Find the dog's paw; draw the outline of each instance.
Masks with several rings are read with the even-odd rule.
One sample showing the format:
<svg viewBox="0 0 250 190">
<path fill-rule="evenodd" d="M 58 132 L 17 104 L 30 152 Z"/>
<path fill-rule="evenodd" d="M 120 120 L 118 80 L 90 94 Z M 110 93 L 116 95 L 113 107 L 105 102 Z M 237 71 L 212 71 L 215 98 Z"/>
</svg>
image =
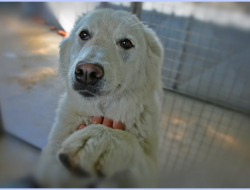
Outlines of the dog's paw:
<svg viewBox="0 0 250 190">
<path fill-rule="evenodd" d="M 58 153 L 58 157 L 64 166 L 74 173 L 81 176 L 94 176 L 99 177 L 110 176 L 117 172 L 122 170 L 126 168 L 130 161 L 132 156 L 131 152 L 127 143 L 131 142 L 130 139 L 131 137 L 125 131 L 117 130 L 112 129 L 100 124 L 93 124 L 75 132 L 63 142 L 62 146 Z"/>
</svg>

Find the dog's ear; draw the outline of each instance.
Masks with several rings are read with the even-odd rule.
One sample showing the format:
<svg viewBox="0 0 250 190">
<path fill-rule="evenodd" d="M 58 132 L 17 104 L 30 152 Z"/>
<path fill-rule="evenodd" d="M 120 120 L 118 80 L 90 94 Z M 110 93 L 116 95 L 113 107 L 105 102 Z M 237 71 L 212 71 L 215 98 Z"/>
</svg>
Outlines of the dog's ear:
<svg viewBox="0 0 250 190">
<path fill-rule="evenodd" d="M 144 25 L 145 32 L 145 36 L 147 43 L 148 47 L 147 51 L 151 51 L 151 53 L 152 53 L 156 56 L 160 58 L 163 58 L 164 54 L 163 56 L 163 47 L 159 39 L 156 34 L 152 29 L 147 26 Z"/>
<path fill-rule="evenodd" d="M 68 75 L 68 71 L 70 62 L 70 36 L 66 38 L 60 43 L 59 48 L 60 48 L 59 55 L 59 72 L 62 76 L 66 76 Z"/>
<path fill-rule="evenodd" d="M 71 45 L 72 40 L 70 40 L 71 38 L 71 34 L 70 36 L 64 39 L 60 44 L 59 49 L 60 47 L 59 58 L 59 73 L 63 76 L 67 76 L 68 74 L 69 66 L 71 61 L 70 58 L 70 54 L 72 43 Z M 75 25 L 71 33 L 73 32 L 74 34 L 74 29 L 75 27 L 85 15 L 86 14 L 79 15 L 75 22 Z"/>
<path fill-rule="evenodd" d="M 147 76 L 151 79 L 148 81 L 151 81 L 153 86 L 154 86 L 159 90 L 163 89 L 162 88 L 161 77 L 161 70 L 163 62 L 164 56 L 163 46 L 162 45 L 159 39 L 154 31 L 147 26 L 144 25 L 144 34 L 146 41 L 147 48 L 146 46 L 147 55 L 146 62 L 148 63 L 146 69 L 147 67 Z"/>
</svg>

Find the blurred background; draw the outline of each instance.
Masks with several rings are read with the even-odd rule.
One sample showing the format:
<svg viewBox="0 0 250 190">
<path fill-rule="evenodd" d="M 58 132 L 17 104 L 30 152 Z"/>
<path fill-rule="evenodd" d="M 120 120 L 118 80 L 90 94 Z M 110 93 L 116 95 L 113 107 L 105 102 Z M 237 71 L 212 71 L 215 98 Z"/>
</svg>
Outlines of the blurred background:
<svg viewBox="0 0 250 190">
<path fill-rule="evenodd" d="M 1 110 L 0 137 L 0 185 L 9 181 L 23 178 L 31 173 L 35 165 L 41 149 L 46 144 L 48 134 L 54 120 L 58 100 L 64 89 L 63 83 L 57 74 L 59 43 L 71 30 L 78 15 L 99 8 L 109 8 L 129 11 L 135 14 L 144 23 L 154 29 L 164 46 L 165 54 L 162 76 L 164 87 L 164 92 L 160 133 L 160 149 L 161 187 L 182 187 L 233 188 L 250 187 L 250 57 L 250 3 L 230 2 L 231 3 L 207 2 L 200 3 L 174 2 L 100 2 L 69 2 L 5 3 L 1 2 L 0 7 L 0 101 Z"/>
</svg>

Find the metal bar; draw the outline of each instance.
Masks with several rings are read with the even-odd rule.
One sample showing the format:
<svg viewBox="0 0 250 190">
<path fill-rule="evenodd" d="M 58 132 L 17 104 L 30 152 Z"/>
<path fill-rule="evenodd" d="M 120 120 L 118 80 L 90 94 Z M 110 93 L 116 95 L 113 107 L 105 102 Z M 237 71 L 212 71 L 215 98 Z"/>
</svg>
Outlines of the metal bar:
<svg viewBox="0 0 250 190">
<path fill-rule="evenodd" d="M 131 2 L 130 8 L 130 12 L 131 12 L 137 16 L 140 21 L 141 17 L 142 7 L 142 2 Z"/>
<path fill-rule="evenodd" d="M 173 85 L 173 89 L 177 89 L 178 86 L 177 86 L 180 76 L 180 72 L 182 69 L 183 64 L 184 60 L 184 52 L 186 52 L 187 44 L 184 43 L 182 47 L 182 52 L 178 66 L 177 70 L 178 72 L 175 77 L 176 82 Z M 192 16 L 190 16 L 188 22 L 188 24 L 186 28 L 187 31 L 190 30 L 192 19 L 193 19 Z M 186 34 L 185 37 L 184 41 L 186 41 L 184 42 L 188 41 L 190 35 L 188 34 Z"/>
<path fill-rule="evenodd" d="M 0 135 L 2 135 L 3 131 L 3 124 L 2 120 L 1 107 L 1 103 L 0 105 Z"/>
</svg>

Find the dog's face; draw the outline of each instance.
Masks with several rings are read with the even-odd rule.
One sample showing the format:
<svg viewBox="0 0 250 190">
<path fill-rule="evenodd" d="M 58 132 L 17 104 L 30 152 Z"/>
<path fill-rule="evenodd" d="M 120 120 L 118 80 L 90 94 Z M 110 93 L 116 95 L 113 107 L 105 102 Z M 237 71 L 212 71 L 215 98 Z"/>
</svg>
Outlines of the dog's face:
<svg viewBox="0 0 250 190">
<path fill-rule="evenodd" d="M 153 31 L 142 24 L 136 17 L 125 11 L 116 11 L 109 9 L 100 9 L 89 13 L 81 17 L 77 20 L 74 28 L 69 37 L 62 41 L 60 48 L 60 62 L 59 71 L 66 81 L 68 89 L 77 93 L 86 99 L 92 99 L 122 93 L 126 91 L 132 92 L 138 90 L 152 88 L 160 83 L 160 72 L 163 55 L 161 46 Z"/>
</svg>

